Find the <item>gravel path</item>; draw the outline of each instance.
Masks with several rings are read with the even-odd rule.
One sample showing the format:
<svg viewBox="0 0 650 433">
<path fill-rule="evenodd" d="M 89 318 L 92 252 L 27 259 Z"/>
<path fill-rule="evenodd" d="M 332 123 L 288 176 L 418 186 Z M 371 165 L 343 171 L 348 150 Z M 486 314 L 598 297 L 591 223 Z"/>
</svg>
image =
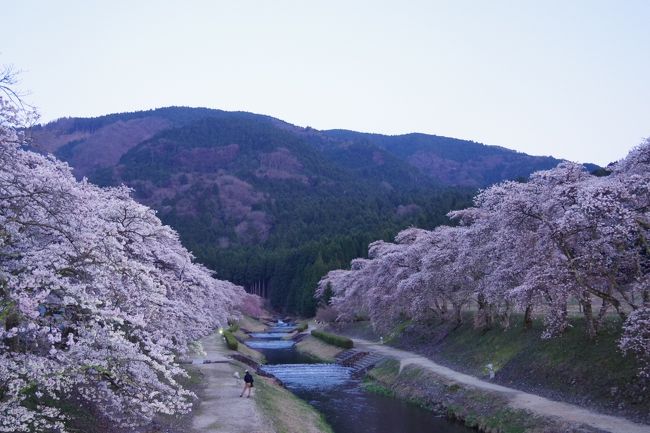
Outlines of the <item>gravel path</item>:
<svg viewBox="0 0 650 433">
<path fill-rule="evenodd" d="M 512 408 L 524 409 L 539 415 L 558 418 L 564 421 L 580 424 L 584 424 L 601 430 L 613 433 L 650 433 L 650 425 L 634 423 L 623 418 L 601 414 L 571 404 L 560 402 L 481 380 L 473 376 L 461 373 L 436 363 L 422 356 L 413 353 L 361 339 L 353 338 L 356 348 L 377 353 L 400 361 L 400 370 L 409 365 L 417 365 L 443 377 L 474 388 L 487 390 L 500 393 L 509 398 Z"/>
<path fill-rule="evenodd" d="M 201 340 L 206 355 L 202 357 L 197 357 L 193 368 L 199 369 L 203 374 L 205 390 L 202 392 L 200 404 L 193 412 L 191 421 L 192 433 L 274 433 L 274 431 L 263 418 L 255 404 L 255 389 L 251 394 L 251 398 L 239 397 L 243 384 L 243 380 L 234 378 L 234 374 L 237 370 L 243 379 L 243 371 L 227 361 L 231 361 L 226 357 L 229 351 L 222 342 L 219 334 L 213 334 Z M 204 364 L 198 364 L 202 360 L 208 360 L 213 362 Z"/>
</svg>

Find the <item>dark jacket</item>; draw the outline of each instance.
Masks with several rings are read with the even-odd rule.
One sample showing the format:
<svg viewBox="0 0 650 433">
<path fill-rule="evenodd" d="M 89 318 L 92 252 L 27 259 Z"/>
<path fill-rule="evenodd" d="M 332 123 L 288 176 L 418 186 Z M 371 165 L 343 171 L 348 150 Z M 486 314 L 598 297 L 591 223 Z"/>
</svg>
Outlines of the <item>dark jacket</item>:
<svg viewBox="0 0 650 433">
<path fill-rule="evenodd" d="M 252 384 L 254 382 L 253 377 L 250 373 L 247 372 L 244 377 L 244 382 Z"/>
</svg>

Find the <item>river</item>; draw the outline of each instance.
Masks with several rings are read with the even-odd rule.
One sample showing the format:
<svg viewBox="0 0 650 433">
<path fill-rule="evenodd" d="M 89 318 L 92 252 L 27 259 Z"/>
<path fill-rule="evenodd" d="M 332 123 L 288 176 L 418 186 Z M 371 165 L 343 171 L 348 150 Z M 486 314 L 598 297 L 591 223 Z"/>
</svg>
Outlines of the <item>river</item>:
<svg viewBox="0 0 650 433">
<path fill-rule="evenodd" d="M 321 412 L 336 433 L 469 433 L 475 431 L 411 404 L 392 398 L 367 392 L 362 389 L 360 379 L 352 377 L 351 368 L 333 364 L 315 363 L 295 350 L 293 341 L 281 339 L 294 328 L 290 325 L 279 322 L 277 326 L 272 327 L 261 333 L 253 333 L 246 344 L 264 354 L 268 363 L 261 368 L 265 371 L 271 373 L 283 382 L 287 388 Z"/>
</svg>

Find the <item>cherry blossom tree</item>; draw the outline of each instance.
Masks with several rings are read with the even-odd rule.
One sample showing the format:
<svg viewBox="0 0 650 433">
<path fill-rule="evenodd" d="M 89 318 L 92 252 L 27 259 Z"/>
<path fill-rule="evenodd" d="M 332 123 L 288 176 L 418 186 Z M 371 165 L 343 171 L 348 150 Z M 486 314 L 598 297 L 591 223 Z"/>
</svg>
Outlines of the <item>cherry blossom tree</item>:
<svg viewBox="0 0 650 433">
<path fill-rule="evenodd" d="M 264 307 L 264 299 L 257 295 L 253 294 L 247 293 L 243 298 L 238 308 L 243 314 L 256 318 L 260 318 L 266 314 Z"/>
<path fill-rule="evenodd" d="M 622 337 L 619 344 L 624 353 L 629 353 L 634 355 L 640 364 L 639 375 L 644 381 L 650 381 L 650 307 L 645 306 L 636 310 L 630 314 L 624 325 Z"/>
<path fill-rule="evenodd" d="M 431 231 L 410 228 L 399 233 L 393 243 L 379 241 L 370 245 L 368 259 L 357 259 L 350 270 L 331 271 L 320 283 L 317 297 L 328 286 L 333 292 L 331 303 L 340 313 L 339 320 L 350 320 L 360 313 L 369 317 L 376 329 L 387 330 L 403 319 L 423 320 L 435 316 L 458 322 L 462 319 L 461 310 L 470 303 L 479 306 L 474 318 L 476 326 L 491 326 L 496 319 L 504 326 L 509 326 L 511 312 L 518 309 L 524 313 L 524 326 L 531 327 L 533 310 L 543 315 L 546 326 L 542 336 L 549 338 L 561 334 L 569 325 L 568 304 L 577 302 L 585 319 L 587 335 L 596 336 L 606 317 L 612 312 L 624 322 L 624 331 L 620 343 L 621 349 L 636 356 L 642 364 L 641 375 L 650 378 L 650 349 L 648 345 L 648 311 L 650 304 L 650 140 L 635 149 L 624 159 L 613 165 L 609 176 L 596 177 L 577 164 L 565 162 L 553 169 L 532 174 L 527 182 L 504 182 L 479 192 L 472 208 L 452 212 L 448 215 L 460 224 L 456 227 L 439 227 Z"/>
<path fill-rule="evenodd" d="M 188 350 L 188 344 L 209 333 L 234 314 L 244 295 L 243 288 L 214 278 L 209 270 L 193 262 L 193 257 L 181 244 L 176 233 L 162 224 L 153 211 L 133 201 L 127 187 L 103 189 L 84 181 L 76 181 L 67 165 L 54 158 L 23 150 L 24 140 L 20 132 L 26 116 L 14 102 L 0 96 L 0 325 L 0 432 L 65 431 L 65 417 L 60 408 L 63 399 L 92 407 L 97 413 L 119 426 L 133 426 L 149 421 L 157 413 L 172 414 L 189 410 L 193 395 L 179 384 L 178 379 L 186 374 L 175 361 L 176 356 Z"/>
</svg>

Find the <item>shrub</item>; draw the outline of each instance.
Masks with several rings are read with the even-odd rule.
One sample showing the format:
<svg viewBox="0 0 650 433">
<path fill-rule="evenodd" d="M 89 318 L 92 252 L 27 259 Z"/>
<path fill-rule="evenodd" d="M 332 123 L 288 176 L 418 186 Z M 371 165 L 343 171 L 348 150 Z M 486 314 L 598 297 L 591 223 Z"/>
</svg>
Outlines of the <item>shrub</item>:
<svg viewBox="0 0 650 433">
<path fill-rule="evenodd" d="M 307 330 L 308 328 L 308 323 L 306 322 L 302 322 L 297 325 L 296 330 L 299 332 L 303 332 Z"/>
<path fill-rule="evenodd" d="M 226 341 L 228 348 L 232 350 L 237 350 L 238 348 L 238 341 L 230 330 L 226 330 L 222 333 Z"/>
<path fill-rule="evenodd" d="M 329 344 L 337 346 L 342 348 L 349 349 L 353 347 L 353 341 L 349 338 L 321 331 L 316 330 L 312 330 L 311 335 Z"/>
</svg>

